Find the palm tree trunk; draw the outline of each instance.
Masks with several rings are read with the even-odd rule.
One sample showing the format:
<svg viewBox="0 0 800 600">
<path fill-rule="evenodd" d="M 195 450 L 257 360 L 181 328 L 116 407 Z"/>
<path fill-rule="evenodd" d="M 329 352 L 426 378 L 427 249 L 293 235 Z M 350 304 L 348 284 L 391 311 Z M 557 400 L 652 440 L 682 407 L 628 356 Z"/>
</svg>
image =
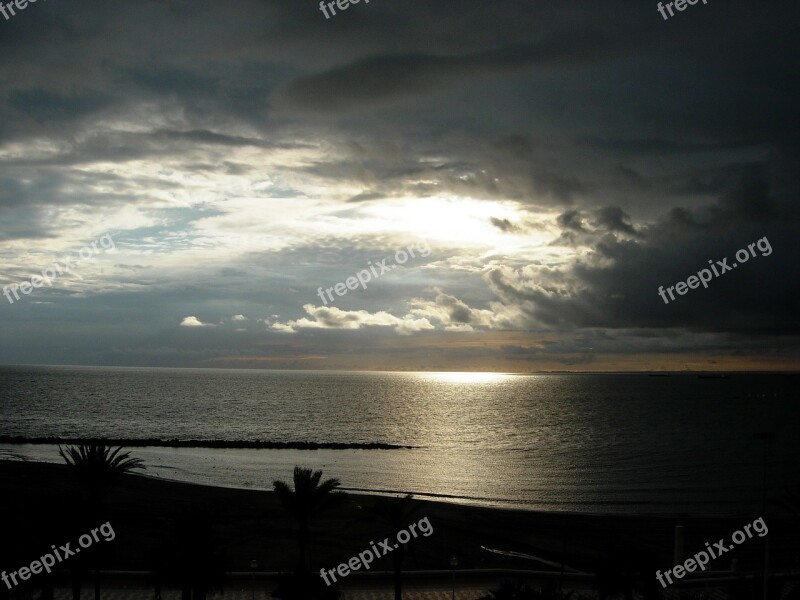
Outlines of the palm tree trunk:
<svg viewBox="0 0 800 600">
<path fill-rule="evenodd" d="M 103 522 L 104 507 L 103 506 L 103 496 L 104 492 L 103 488 L 98 486 L 91 491 L 91 504 L 93 508 L 92 512 L 94 517 L 100 522 Z M 94 566 L 94 600 L 100 600 L 100 553 L 95 545 L 91 550 Z"/>
<path fill-rule="evenodd" d="M 307 519 L 300 522 L 299 537 L 299 569 L 302 574 L 308 574 L 310 571 L 308 555 L 309 525 Z"/>
<path fill-rule="evenodd" d="M 403 545 L 400 545 L 398 549 L 396 550 L 394 558 L 394 580 L 395 600 L 402 600 L 402 568 L 405 549 Z"/>
</svg>

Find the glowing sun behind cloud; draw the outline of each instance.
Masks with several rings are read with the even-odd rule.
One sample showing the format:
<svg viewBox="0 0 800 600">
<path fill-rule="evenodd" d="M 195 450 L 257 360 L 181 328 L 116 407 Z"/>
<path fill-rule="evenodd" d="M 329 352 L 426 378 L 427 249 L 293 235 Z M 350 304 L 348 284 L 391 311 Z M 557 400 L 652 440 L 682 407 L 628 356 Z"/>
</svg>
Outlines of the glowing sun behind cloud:
<svg viewBox="0 0 800 600">
<path fill-rule="evenodd" d="M 524 215 L 513 202 L 478 200 L 448 196 L 449 197 L 413 198 L 404 198 L 378 203 L 365 208 L 362 212 L 370 224 L 386 231 L 407 232 L 411 235 L 463 247 L 495 245 L 503 242 L 504 232 L 492 225 L 492 218 L 518 222 Z"/>
</svg>

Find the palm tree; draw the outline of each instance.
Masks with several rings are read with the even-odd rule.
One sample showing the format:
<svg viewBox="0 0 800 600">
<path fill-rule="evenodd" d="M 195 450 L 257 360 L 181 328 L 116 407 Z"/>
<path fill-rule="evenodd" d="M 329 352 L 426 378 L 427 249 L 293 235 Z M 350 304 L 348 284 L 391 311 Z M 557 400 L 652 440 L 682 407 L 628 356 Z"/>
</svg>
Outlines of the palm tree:
<svg viewBox="0 0 800 600">
<path fill-rule="evenodd" d="M 322 475 L 322 471 L 314 471 L 296 466 L 293 473 L 293 490 L 284 481 L 274 481 L 273 485 L 280 502 L 284 508 L 294 516 L 298 523 L 299 565 L 299 573 L 305 574 L 309 572 L 308 547 L 310 534 L 310 522 L 320 513 L 342 503 L 346 497 L 344 493 L 336 490 L 340 485 L 340 480 L 333 478 L 320 482 Z"/>
<path fill-rule="evenodd" d="M 99 500 L 107 489 L 113 484 L 117 482 L 125 475 L 137 469 L 145 469 L 142 459 L 130 457 L 130 452 L 122 452 L 122 447 L 113 448 L 104 444 L 83 444 L 78 446 L 70 446 L 63 450 L 59 445 L 59 454 L 63 458 L 81 486 L 87 491 L 92 499 Z"/>
<path fill-rule="evenodd" d="M 397 534 L 400 529 L 406 527 L 423 505 L 413 499 L 413 495 L 409 494 L 401 498 L 395 497 L 378 497 L 372 507 L 372 512 L 385 522 L 389 527 L 393 536 Z M 402 600 L 402 569 L 405 556 L 405 545 L 400 545 L 393 554 L 395 600 Z"/>
<path fill-rule="evenodd" d="M 102 520 L 102 503 L 106 492 L 114 484 L 121 480 L 123 476 L 137 469 L 145 469 L 142 459 L 130 457 L 130 452 L 123 452 L 121 447 L 114 448 L 101 444 L 85 444 L 63 448 L 59 447 L 59 453 L 88 497 L 89 509 L 93 516 Z M 95 549 L 95 600 L 100 600 L 99 575 L 99 557 Z M 80 590 L 80 583 L 73 582 L 73 600 L 79 600 Z"/>
</svg>

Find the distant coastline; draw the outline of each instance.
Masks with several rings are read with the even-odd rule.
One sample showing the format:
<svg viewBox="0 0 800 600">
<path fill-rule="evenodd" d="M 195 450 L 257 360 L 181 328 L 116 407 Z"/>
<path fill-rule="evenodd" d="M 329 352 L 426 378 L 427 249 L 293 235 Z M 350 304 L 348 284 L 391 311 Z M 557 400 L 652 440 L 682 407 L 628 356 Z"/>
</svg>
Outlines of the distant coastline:
<svg viewBox="0 0 800 600">
<path fill-rule="evenodd" d="M 516 376 L 565 375 L 648 375 L 652 373 L 668 373 L 672 375 L 694 375 L 708 373 L 720 373 L 719 369 L 702 369 L 654 370 L 645 369 L 631 370 L 622 369 L 578 370 L 551 369 L 524 371 L 490 370 L 466 370 L 462 369 L 438 370 L 413 369 L 349 368 L 271 368 L 260 366 L 238 366 L 234 367 L 211 365 L 119 365 L 24 363 L 0 363 L 0 369 L 28 368 L 43 369 L 71 369 L 149 371 L 200 371 L 289 373 L 348 374 L 412 374 L 429 375 L 459 373 L 480 373 Z M 800 369 L 758 369 L 728 368 L 721 372 L 731 375 L 800 375 Z"/>
</svg>

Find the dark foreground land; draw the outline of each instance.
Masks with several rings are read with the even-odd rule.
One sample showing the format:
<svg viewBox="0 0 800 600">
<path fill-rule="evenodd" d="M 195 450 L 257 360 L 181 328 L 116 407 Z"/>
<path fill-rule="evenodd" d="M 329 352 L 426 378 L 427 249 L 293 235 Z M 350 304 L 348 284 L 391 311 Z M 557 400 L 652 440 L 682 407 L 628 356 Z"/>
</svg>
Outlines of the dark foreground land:
<svg viewBox="0 0 800 600">
<path fill-rule="evenodd" d="M 95 542 L 92 548 L 57 565 L 62 573 L 77 568 L 89 573 L 98 563 L 103 571 L 149 571 L 168 581 L 172 571 L 194 568 L 206 572 L 286 572 L 297 568 L 298 550 L 296 523 L 271 492 L 209 487 L 130 476 L 109 492 L 100 511 L 88 506 L 65 466 L 40 463 L 0 461 L 0 571 L 15 571 L 69 541 L 74 549 L 80 536 L 108 521 L 113 528 L 114 540 Z M 685 527 L 684 559 L 722 538 L 729 542 L 731 534 L 762 515 L 756 513 L 735 518 L 663 517 L 651 516 L 600 516 L 504 510 L 423 501 L 413 522 L 427 516 L 434 533 L 410 539 L 403 568 L 416 571 L 451 570 L 451 558 L 456 556 L 460 575 L 476 569 L 533 570 L 559 573 L 563 562 L 566 578 L 579 572 L 617 580 L 640 572 L 640 587 L 653 585 L 655 571 L 672 568 L 676 524 Z M 309 555 L 312 570 L 335 568 L 386 537 L 397 535 L 371 512 L 375 497 L 351 494 L 349 503 L 323 514 L 313 522 Z M 739 572 L 756 572 L 763 568 L 764 541 L 769 538 L 770 572 L 797 571 L 800 557 L 800 527 L 786 512 L 783 517 L 765 516 L 769 531 L 767 538 L 753 537 L 709 564 L 710 571 L 727 572 L 736 558 Z M 374 562 L 371 571 L 392 571 L 394 557 L 390 554 Z M 26 586 L 38 586 L 35 576 Z"/>
</svg>

